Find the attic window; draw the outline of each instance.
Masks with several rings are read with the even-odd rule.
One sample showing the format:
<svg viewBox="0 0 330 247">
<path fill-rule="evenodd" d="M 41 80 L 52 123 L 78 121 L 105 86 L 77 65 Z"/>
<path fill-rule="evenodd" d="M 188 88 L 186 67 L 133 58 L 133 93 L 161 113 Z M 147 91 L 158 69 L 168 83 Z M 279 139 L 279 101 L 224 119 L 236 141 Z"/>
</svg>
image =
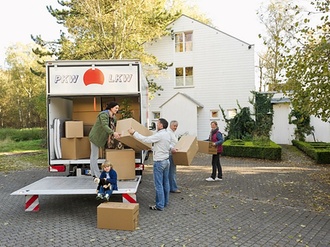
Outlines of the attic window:
<svg viewBox="0 0 330 247">
<path fill-rule="evenodd" d="M 192 38 L 193 34 L 191 30 L 190 32 L 184 32 L 176 33 L 175 36 L 175 51 L 178 52 L 183 52 L 192 51 L 193 47 Z"/>
</svg>

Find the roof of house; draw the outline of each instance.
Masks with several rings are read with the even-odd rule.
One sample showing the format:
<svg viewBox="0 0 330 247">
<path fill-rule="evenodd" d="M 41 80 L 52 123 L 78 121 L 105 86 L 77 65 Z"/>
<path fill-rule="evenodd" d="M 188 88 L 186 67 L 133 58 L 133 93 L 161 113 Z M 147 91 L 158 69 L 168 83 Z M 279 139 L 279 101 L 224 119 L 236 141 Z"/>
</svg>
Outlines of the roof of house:
<svg viewBox="0 0 330 247">
<path fill-rule="evenodd" d="M 184 96 L 186 98 L 192 102 L 198 107 L 199 107 L 203 108 L 204 106 L 204 105 L 200 103 L 188 95 L 187 94 L 178 92 L 179 93 L 177 93 L 170 98 L 161 105 L 160 104 L 160 108 L 161 108 L 170 101 L 177 96 L 180 95 Z"/>
<path fill-rule="evenodd" d="M 250 44 L 229 34 L 222 31 L 213 26 L 210 25 L 202 22 L 186 15 L 184 14 L 181 15 L 175 20 L 168 25 L 170 25 L 178 19 L 182 17 L 185 17 L 197 22 L 198 22 L 211 28 L 226 35 L 231 37 L 235 39 L 248 45 L 249 47 L 249 48 L 255 44 Z"/>
</svg>

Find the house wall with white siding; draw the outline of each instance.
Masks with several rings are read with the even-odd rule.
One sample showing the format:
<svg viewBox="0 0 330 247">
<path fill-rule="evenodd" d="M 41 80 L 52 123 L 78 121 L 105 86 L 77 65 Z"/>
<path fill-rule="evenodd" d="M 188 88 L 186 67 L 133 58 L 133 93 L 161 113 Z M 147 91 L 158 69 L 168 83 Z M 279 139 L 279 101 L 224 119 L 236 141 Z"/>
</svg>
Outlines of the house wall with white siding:
<svg viewBox="0 0 330 247">
<path fill-rule="evenodd" d="M 181 135 L 186 134 L 190 135 L 197 136 L 198 123 L 197 120 L 198 119 L 197 114 L 197 108 L 195 104 L 185 97 L 178 93 L 172 100 L 170 100 L 161 106 L 162 117 L 168 120 L 169 124 L 172 119 L 178 121 L 178 127 L 176 131 L 176 135 Z M 172 110 L 174 109 L 181 109 L 179 110 Z M 183 111 L 186 114 L 182 114 Z M 185 117 L 189 115 L 189 118 Z"/>
<path fill-rule="evenodd" d="M 154 79 L 165 90 L 157 92 L 154 99 L 150 100 L 150 109 L 149 116 L 153 116 L 152 112 L 160 112 L 162 118 L 164 113 L 163 113 L 160 106 L 174 95 L 179 92 L 186 94 L 203 105 L 203 108 L 197 108 L 197 139 L 204 139 L 208 136 L 210 129 L 210 121 L 215 120 L 219 123 L 220 130 L 224 131 L 225 123 L 219 105 L 225 110 L 230 109 L 238 108 L 237 101 L 241 107 L 251 107 L 249 100 L 252 96 L 251 91 L 255 90 L 254 69 L 254 47 L 247 43 L 236 38 L 186 16 L 182 16 L 169 26 L 175 34 L 177 32 L 193 31 L 193 51 L 189 52 L 175 52 L 175 41 L 171 39 L 171 36 L 163 37 L 147 45 L 146 50 L 157 57 L 159 61 L 165 62 L 174 64 L 160 77 Z M 193 66 L 193 75 L 194 85 L 191 87 L 175 87 L 175 67 L 189 67 Z M 173 116 L 181 116 L 187 118 L 195 118 L 181 106 L 172 108 Z M 180 129 L 180 134 L 191 128 L 186 123 L 179 125 Z M 219 118 L 211 118 L 211 110 L 219 110 Z M 166 112 L 166 118 L 171 119 L 170 113 Z"/>
</svg>

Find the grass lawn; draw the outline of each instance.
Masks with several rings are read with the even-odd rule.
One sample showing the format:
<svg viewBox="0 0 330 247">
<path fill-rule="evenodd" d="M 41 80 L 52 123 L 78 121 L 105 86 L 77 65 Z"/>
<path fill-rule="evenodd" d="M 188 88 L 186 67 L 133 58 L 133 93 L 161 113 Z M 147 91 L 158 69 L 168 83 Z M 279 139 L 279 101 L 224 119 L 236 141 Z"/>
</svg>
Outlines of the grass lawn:
<svg viewBox="0 0 330 247">
<path fill-rule="evenodd" d="M 11 140 L 5 139 L 7 140 L 0 141 L 0 172 L 7 172 L 17 170 L 22 170 L 29 169 L 33 167 L 43 167 L 48 168 L 48 164 L 47 155 L 46 149 L 42 147 L 43 140 L 33 140 L 16 142 Z"/>
</svg>

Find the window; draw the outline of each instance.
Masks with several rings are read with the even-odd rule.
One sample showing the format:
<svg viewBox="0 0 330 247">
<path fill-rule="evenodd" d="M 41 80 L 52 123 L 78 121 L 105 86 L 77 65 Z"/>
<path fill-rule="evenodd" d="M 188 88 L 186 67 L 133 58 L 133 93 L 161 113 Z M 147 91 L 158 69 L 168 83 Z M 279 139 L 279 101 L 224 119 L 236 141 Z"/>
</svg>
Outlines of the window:
<svg viewBox="0 0 330 247">
<path fill-rule="evenodd" d="M 192 51 L 193 47 L 192 40 L 192 32 L 184 32 L 180 33 L 176 33 L 175 36 L 175 51 L 178 52 L 183 52 Z"/>
<path fill-rule="evenodd" d="M 228 118 L 231 119 L 235 117 L 237 113 L 237 109 L 233 108 L 235 109 L 227 109 Z"/>
<path fill-rule="evenodd" d="M 192 86 L 193 84 L 193 67 L 178 67 L 180 68 L 176 68 L 176 86 Z"/>
<path fill-rule="evenodd" d="M 153 114 L 153 119 L 159 119 L 160 117 L 160 112 L 152 112 Z"/>
<path fill-rule="evenodd" d="M 219 110 L 211 110 L 210 113 L 210 118 L 213 119 L 219 119 Z"/>
</svg>

